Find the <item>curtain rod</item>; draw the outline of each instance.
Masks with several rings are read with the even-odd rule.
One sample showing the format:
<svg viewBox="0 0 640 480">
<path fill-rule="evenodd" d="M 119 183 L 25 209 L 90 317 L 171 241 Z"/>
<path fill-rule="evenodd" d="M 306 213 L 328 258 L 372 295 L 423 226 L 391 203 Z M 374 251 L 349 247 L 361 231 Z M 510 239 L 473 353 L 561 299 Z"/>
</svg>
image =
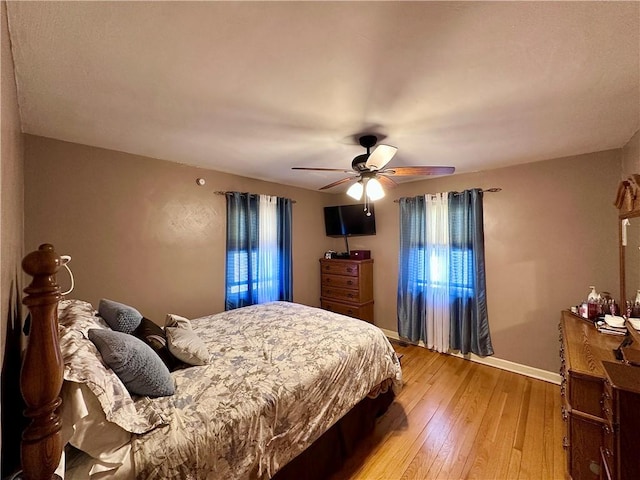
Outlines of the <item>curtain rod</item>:
<svg viewBox="0 0 640 480">
<path fill-rule="evenodd" d="M 215 191 L 214 194 L 217 195 L 225 195 L 228 193 L 233 193 L 235 192 L 227 191 Z M 292 204 L 298 203 L 295 201 L 297 200 L 290 199 Z M 246 195 L 248 193 L 244 192 L 238 192 L 242 195 Z"/>
<path fill-rule="evenodd" d="M 481 192 L 486 193 L 486 192 L 491 193 L 496 193 L 501 191 L 502 189 L 498 187 L 491 187 L 493 188 L 485 189 L 480 189 Z M 396 199 L 395 198 L 394 203 L 399 203 L 400 199 Z M 454 194 L 458 194 L 461 192 L 449 192 Z"/>
</svg>

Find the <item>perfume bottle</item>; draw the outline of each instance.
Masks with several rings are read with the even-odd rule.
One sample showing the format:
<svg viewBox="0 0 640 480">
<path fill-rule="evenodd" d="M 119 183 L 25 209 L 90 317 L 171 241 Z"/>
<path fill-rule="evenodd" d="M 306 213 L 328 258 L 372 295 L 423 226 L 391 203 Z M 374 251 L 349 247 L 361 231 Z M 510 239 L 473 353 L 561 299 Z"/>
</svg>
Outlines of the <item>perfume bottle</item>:
<svg viewBox="0 0 640 480">
<path fill-rule="evenodd" d="M 595 286 L 590 286 L 591 291 L 587 298 L 588 320 L 595 320 L 598 316 L 600 314 L 599 310 L 601 306 L 600 305 L 601 296 L 595 291 Z"/>
<path fill-rule="evenodd" d="M 628 317 L 636 318 L 640 317 L 640 290 L 638 290 L 636 296 L 634 303 L 632 305 L 631 312 Z"/>
</svg>

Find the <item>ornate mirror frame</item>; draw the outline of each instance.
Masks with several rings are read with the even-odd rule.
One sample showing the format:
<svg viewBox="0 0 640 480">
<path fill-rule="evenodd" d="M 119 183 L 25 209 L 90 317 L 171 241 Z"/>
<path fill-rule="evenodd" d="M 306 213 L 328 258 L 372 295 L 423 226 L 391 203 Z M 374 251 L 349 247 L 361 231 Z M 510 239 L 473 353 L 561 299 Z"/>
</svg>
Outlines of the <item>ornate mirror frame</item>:
<svg viewBox="0 0 640 480">
<path fill-rule="evenodd" d="M 634 174 L 627 179 L 622 181 L 619 186 L 614 204 L 619 209 L 619 219 L 618 223 L 619 237 L 620 286 L 620 307 L 623 314 L 625 314 L 626 300 L 634 301 L 634 298 L 627 298 L 626 273 L 626 261 L 627 257 L 626 250 L 626 244 L 628 240 L 626 233 L 627 228 L 625 224 L 631 219 L 640 217 L 640 175 Z M 640 288 L 640 281 L 637 287 Z"/>
</svg>

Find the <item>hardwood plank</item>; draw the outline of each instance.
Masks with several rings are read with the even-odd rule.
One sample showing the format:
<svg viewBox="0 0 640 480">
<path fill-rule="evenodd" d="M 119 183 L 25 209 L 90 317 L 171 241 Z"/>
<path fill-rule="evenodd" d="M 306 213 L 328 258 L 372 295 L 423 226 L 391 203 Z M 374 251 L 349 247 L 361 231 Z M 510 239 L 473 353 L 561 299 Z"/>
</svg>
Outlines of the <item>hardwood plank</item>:
<svg viewBox="0 0 640 480">
<path fill-rule="evenodd" d="M 428 389 L 434 383 L 433 378 L 445 364 L 446 356 L 441 355 L 416 347 L 411 356 L 402 358 L 404 387 L 385 415 L 379 420 L 373 433 L 363 441 L 359 449 L 349 459 L 342 470 L 340 478 L 361 478 L 362 471 L 369 467 L 371 463 L 382 462 L 389 451 L 395 452 L 393 442 L 385 443 L 389 437 L 401 435 L 406 428 L 408 423 L 407 415 L 414 410 Z M 403 352 L 402 347 L 395 346 L 399 353 Z M 368 459 L 368 463 L 363 460 Z"/>
<path fill-rule="evenodd" d="M 419 402 L 411 411 L 407 412 L 407 428 L 396 435 L 391 436 L 385 443 L 384 448 L 377 457 L 360 472 L 360 476 L 355 478 L 380 479 L 401 478 L 403 472 L 408 466 L 426 439 L 432 439 L 428 444 L 435 448 L 443 441 L 446 434 L 442 421 L 447 418 L 436 414 L 445 409 L 455 394 L 459 385 L 465 381 L 470 374 L 471 370 L 469 363 L 457 358 L 445 356 L 445 361 L 442 367 L 438 370 L 441 374 L 438 380 L 428 386 Z M 445 377 L 448 381 L 440 381 Z"/>
<path fill-rule="evenodd" d="M 494 478 L 500 462 L 500 458 L 506 454 L 507 462 L 510 457 L 510 453 L 506 446 L 511 446 L 517 412 L 509 398 L 507 376 L 504 372 L 498 370 L 499 377 L 488 403 L 487 409 L 480 425 L 475 441 L 467 455 L 464 472 L 459 478 L 474 479 Z"/>
<path fill-rule="evenodd" d="M 431 403 L 439 405 L 433 417 L 422 430 L 413 447 L 412 451 L 413 457 L 403 465 L 398 465 L 398 470 L 406 470 L 401 478 L 423 478 L 438 458 L 446 456 L 451 447 L 447 442 L 451 430 L 453 426 L 452 417 L 459 415 L 460 407 L 458 399 L 465 391 L 469 383 L 473 381 L 472 368 L 462 370 L 458 367 L 459 374 L 456 382 L 448 382 L 443 389 L 446 393 L 442 400 L 431 398 Z M 465 360 L 455 359 L 459 362 L 451 362 L 451 365 L 462 364 Z"/>
<path fill-rule="evenodd" d="M 498 421 L 499 422 L 496 439 L 496 442 L 490 446 L 490 450 L 491 460 L 483 476 L 478 478 L 507 478 L 512 455 L 519 456 L 519 451 L 514 448 L 516 437 L 518 421 L 520 417 L 521 404 L 525 389 L 526 383 L 526 378 L 509 372 L 503 372 L 505 379 L 505 385 L 503 391 L 506 396 L 505 409 Z"/>
<path fill-rule="evenodd" d="M 559 451 L 555 446 L 558 445 L 562 445 L 564 437 L 566 434 L 566 425 L 562 417 L 561 410 L 563 399 L 560 394 L 560 386 L 549 384 L 554 404 L 553 411 L 548 413 L 554 422 L 554 436 L 553 441 L 554 449 L 553 478 L 563 478 L 567 469 L 567 459 L 564 449 Z"/>
<path fill-rule="evenodd" d="M 524 479 L 539 480 L 547 477 L 543 477 L 543 461 L 544 455 L 545 439 L 551 437 L 545 437 L 544 433 L 545 421 L 544 411 L 545 401 L 545 387 L 544 383 L 537 381 L 531 381 L 531 395 L 529 401 L 529 407 L 525 427 L 525 435 L 522 447 L 522 461 L 518 478 Z"/>
<path fill-rule="evenodd" d="M 402 361 L 404 387 L 385 415 L 380 418 L 373 432 L 365 439 L 339 472 L 330 480 L 352 480 L 485 479 L 564 479 L 566 474 L 566 462 L 562 442 L 564 427 L 560 412 L 561 399 L 558 386 L 447 355 L 431 352 L 421 347 L 393 344 L 397 352 L 404 354 Z"/>
<path fill-rule="evenodd" d="M 477 380 L 477 385 L 469 385 L 469 390 L 457 400 L 463 405 L 463 409 L 446 442 L 451 444 L 452 448 L 447 458 L 443 459 L 439 458 L 433 465 L 431 471 L 427 473 L 427 478 L 463 478 L 466 473 L 465 465 L 475 442 L 492 393 L 496 385 L 500 372 L 493 368 L 482 369 L 474 375 L 474 381 Z M 441 464 L 439 469 L 437 463 Z"/>
</svg>

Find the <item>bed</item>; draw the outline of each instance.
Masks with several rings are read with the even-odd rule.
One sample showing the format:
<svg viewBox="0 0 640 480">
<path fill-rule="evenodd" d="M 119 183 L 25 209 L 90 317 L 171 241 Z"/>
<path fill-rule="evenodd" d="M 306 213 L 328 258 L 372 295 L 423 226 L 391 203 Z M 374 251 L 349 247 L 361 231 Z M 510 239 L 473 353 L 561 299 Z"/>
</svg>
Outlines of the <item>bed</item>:
<svg viewBox="0 0 640 480">
<path fill-rule="evenodd" d="M 343 461 L 360 438 L 373 428 L 375 418 L 384 412 L 402 385 L 400 364 L 390 343 L 377 327 L 356 319 L 291 302 L 270 302 L 191 320 L 168 314 L 165 330 L 169 342 L 177 332 L 187 335 L 189 348 L 206 348 L 206 355 L 178 359 L 180 365 L 171 371 L 169 384 L 144 364 L 131 378 L 114 366 L 99 340 L 103 337 L 129 340 L 136 332 L 113 332 L 113 325 L 90 304 L 81 300 L 62 300 L 54 278 L 61 261 L 51 245 L 44 245 L 24 258 L 23 269 L 34 278 L 24 300 L 31 313 L 31 329 L 22 371 L 21 384 L 30 423 L 23 435 L 22 464 L 25 478 L 50 478 L 53 471 L 70 478 L 290 479 L 325 478 Z M 172 391 L 158 396 L 129 393 L 131 379 L 146 378 L 152 383 L 162 383 Z"/>
</svg>

